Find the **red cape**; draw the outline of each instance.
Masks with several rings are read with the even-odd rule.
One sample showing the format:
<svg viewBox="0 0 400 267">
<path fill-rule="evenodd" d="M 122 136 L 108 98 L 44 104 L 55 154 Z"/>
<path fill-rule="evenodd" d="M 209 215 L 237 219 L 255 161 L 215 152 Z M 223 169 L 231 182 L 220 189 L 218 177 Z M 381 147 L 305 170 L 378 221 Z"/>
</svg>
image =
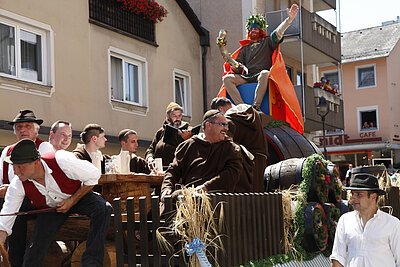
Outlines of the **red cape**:
<svg viewBox="0 0 400 267">
<path fill-rule="evenodd" d="M 286 67 L 279 46 L 274 52 L 272 56 L 272 66 L 270 70 L 269 83 L 269 88 L 270 114 L 274 120 L 279 120 L 284 121 L 290 124 L 290 126 L 301 134 L 304 132 L 304 122 L 299 102 L 292 83 L 286 72 Z M 241 47 L 231 55 L 235 60 L 242 47 L 250 44 L 250 40 L 240 40 Z M 225 62 L 224 65 L 224 75 L 230 73 L 234 73 L 229 63 Z M 226 89 L 224 85 L 222 85 L 218 93 L 217 97 L 226 97 Z"/>
</svg>

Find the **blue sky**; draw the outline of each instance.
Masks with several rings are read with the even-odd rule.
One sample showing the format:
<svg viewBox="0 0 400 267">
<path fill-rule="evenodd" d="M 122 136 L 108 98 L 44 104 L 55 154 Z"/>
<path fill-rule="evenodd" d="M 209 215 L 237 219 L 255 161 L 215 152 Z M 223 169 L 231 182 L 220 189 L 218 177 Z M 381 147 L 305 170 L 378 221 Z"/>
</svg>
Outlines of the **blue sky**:
<svg viewBox="0 0 400 267">
<path fill-rule="evenodd" d="M 332 11 L 318 13 L 337 27 L 340 32 L 346 32 L 366 28 L 377 26 L 381 25 L 382 22 L 392 20 L 396 20 L 398 15 L 400 17 L 400 0 L 337 0 L 337 7 L 338 9 L 340 4 L 340 20 L 341 18 L 340 26 L 336 24 L 335 13 Z"/>
</svg>

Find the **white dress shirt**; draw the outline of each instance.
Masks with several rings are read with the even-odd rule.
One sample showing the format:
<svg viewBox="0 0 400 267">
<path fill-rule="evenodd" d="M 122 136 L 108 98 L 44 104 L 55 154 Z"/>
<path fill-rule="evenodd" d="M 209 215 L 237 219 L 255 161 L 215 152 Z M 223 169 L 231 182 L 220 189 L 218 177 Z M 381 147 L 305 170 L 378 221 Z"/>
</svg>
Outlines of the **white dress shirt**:
<svg viewBox="0 0 400 267">
<path fill-rule="evenodd" d="M 77 159 L 73 153 L 64 150 L 60 150 L 55 153 L 55 158 L 60 168 L 70 179 L 82 181 L 83 184 L 89 186 L 96 185 L 101 175 L 100 171 L 92 164 L 85 160 Z M 45 172 L 45 186 L 36 182 L 36 181 L 31 180 L 42 195 L 45 195 L 46 203 L 49 207 L 56 207 L 57 204 L 70 197 L 71 195 L 63 193 L 54 179 L 52 175 L 52 171 L 46 163 L 41 159 Z M 22 183 L 20 179 L 17 178 L 12 180 L 6 194 L 4 204 L 1 213 L 5 214 L 18 212 L 25 197 L 25 191 Z M 0 230 L 6 231 L 9 236 L 12 232 L 12 228 L 16 216 L 0 216 Z"/>
<path fill-rule="evenodd" d="M 400 222 L 397 218 L 379 210 L 378 210 L 374 217 L 367 221 L 363 228 L 361 219 L 357 211 L 354 211 L 343 214 L 340 218 L 337 226 L 333 248 L 330 260 L 336 260 L 346 267 L 379 267 L 377 266 L 391 267 L 400 266 Z"/>
<path fill-rule="evenodd" d="M 53 146 L 48 142 L 42 142 L 39 146 L 38 150 L 41 155 L 42 155 L 49 152 L 53 152 L 54 150 Z M 3 183 L 3 162 L 7 155 L 6 155 L 8 150 L 10 146 L 8 146 L 3 149 L 3 150 L 0 157 L 0 185 L 4 184 Z M 15 176 L 14 174 L 13 167 L 12 165 L 9 165 L 8 171 L 8 175 L 10 183 Z"/>
</svg>

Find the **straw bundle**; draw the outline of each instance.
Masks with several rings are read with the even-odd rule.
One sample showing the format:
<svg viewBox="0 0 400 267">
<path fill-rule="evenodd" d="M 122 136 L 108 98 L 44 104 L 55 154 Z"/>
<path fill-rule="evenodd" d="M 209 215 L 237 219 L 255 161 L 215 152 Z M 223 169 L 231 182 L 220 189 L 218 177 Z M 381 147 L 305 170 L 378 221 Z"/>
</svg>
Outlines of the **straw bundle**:
<svg viewBox="0 0 400 267">
<path fill-rule="evenodd" d="M 218 217 L 219 225 L 214 220 L 217 207 L 214 210 L 209 199 L 204 192 L 199 193 L 192 187 L 190 188 L 182 188 L 182 194 L 178 198 L 176 213 L 171 225 L 166 228 L 160 228 L 157 232 L 158 241 L 161 248 L 171 250 L 172 246 L 163 235 L 173 235 L 178 237 L 178 241 L 174 244 L 179 243 L 184 246 L 184 250 L 190 255 L 189 259 L 188 266 L 206 266 L 201 264 L 195 254 L 190 254 L 191 251 L 196 253 L 202 251 L 209 256 L 214 257 L 209 253 L 207 253 L 207 248 L 211 247 L 214 249 L 222 249 L 222 241 L 219 234 L 222 228 L 223 216 L 223 206 L 220 202 L 221 206 Z M 193 248 L 197 243 L 197 251 Z"/>
<path fill-rule="evenodd" d="M 9 262 L 8 255 L 8 253 L 4 246 L 4 244 L 0 244 L 0 266 L 3 267 L 9 267 L 11 266 Z"/>
<path fill-rule="evenodd" d="M 285 254 L 292 253 L 295 259 L 296 252 L 294 244 L 294 234 L 293 225 L 294 213 L 294 209 L 296 205 L 296 202 L 299 196 L 299 192 L 297 186 L 298 185 L 292 185 L 289 189 L 281 191 L 282 195 L 283 214 L 284 230 L 284 246 Z"/>
</svg>

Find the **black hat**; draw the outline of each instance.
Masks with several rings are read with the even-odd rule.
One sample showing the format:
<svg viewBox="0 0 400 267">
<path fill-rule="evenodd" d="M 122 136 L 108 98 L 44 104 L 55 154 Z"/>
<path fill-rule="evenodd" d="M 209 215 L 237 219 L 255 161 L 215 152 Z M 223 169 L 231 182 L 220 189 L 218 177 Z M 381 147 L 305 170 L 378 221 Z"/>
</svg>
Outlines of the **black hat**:
<svg viewBox="0 0 400 267">
<path fill-rule="evenodd" d="M 204 122 L 215 116 L 219 114 L 223 114 L 218 110 L 214 109 L 210 109 L 212 110 L 208 110 L 204 115 L 203 118 L 203 122 Z"/>
<path fill-rule="evenodd" d="M 379 188 L 379 185 L 377 177 L 371 174 L 365 173 L 358 173 L 360 174 L 355 174 L 353 180 L 350 185 L 349 187 L 345 187 L 343 188 L 347 190 L 364 191 L 377 191 L 379 195 L 385 195 L 385 191 Z"/>
<path fill-rule="evenodd" d="M 20 164 L 32 162 L 40 158 L 40 154 L 36 148 L 35 144 L 32 140 L 28 139 L 22 139 L 15 145 L 11 153 L 11 155 L 5 158 L 5 161 L 11 164 Z"/>
<path fill-rule="evenodd" d="M 41 119 L 37 119 L 33 111 L 29 110 L 20 110 L 18 115 L 16 116 L 12 122 L 9 122 L 10 125 L 14 125 L 15 123 L 24 122 L 35 122 L 39 124 L 40 126 L 43 122 L 43 120 Z"/>
</svg>

